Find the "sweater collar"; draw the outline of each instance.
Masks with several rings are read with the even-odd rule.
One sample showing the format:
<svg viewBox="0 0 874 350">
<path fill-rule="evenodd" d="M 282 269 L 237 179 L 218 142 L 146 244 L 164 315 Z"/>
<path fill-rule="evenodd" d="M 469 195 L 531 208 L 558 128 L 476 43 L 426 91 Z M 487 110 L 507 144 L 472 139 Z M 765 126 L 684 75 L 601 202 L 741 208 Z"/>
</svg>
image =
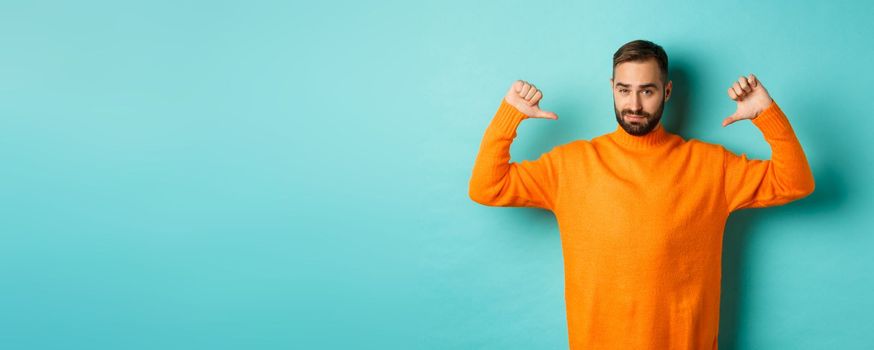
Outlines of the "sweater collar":
<svg viewBox="0 0 874 350">
<path fill-rule="evenodd" d="M 617 129 L 613 132 L 608 134 L 610 138 L 619 144 L 626 147 L 639 149 L 642 148 L 650 148 L 655 147 L 664 143 L 669 140 L 670 134 L 664 128 L 660 121 L 655 128 L 645 135 L 639 136 L 632 135 L 626 132 L 621 126 L 617 124 Z"/>
</svg>

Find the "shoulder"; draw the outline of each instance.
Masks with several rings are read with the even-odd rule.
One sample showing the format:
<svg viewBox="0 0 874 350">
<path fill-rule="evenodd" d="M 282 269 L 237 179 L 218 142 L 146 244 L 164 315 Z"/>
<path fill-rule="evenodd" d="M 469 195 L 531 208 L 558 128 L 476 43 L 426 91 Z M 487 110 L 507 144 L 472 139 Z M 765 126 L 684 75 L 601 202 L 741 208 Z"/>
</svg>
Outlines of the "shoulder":
<svg viewBox="0 0 874 350">
<path fill-rule="evenodd" d="M 559 145 L 554 148 L 566 154 L 581 152 L 584 152 L 592 147 L 592 142 L 588 140 L 580 139 L 575 140 Z"/>
<path fill-rule="evenodd" d="M 691 138 L 683 142 L 683 147 L 691 156 L 709 161 L 716 161 L 721 163 L 728 151 L 727 148 L 720 144 L 700 140 L 700 139 Z"/>
<path fill-rule="evenodd" d="M 610 133 L 606 133 L 592 138 L 591 141 L 586 141 L 592 144 L 599 144 L 604 143 L 610 141 Z"/>
<path fill-rule="evenodd" d="M 590 141 L 580 139 L 567 142 L 552 147 L 546 154 L 555 159 L 565 159 L 565 158 L 578 156 L 587 153 L 587 150 L 592 147 Z"/>
<path fill-rule="evenodd" d="M 708 142 L 693 138 L 684 141 L 684 146 L 688 147 L 693 150 L 701 152 L 710 152 L 721 153 L 727 149 L 722 145 L 715 143 Z"/>
</svg>

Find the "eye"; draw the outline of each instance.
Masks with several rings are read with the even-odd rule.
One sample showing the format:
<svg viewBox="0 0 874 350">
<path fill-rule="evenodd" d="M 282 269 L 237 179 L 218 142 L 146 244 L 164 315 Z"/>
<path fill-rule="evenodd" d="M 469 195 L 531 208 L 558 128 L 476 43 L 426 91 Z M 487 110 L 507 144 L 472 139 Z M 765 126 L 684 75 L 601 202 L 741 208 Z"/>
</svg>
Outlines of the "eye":
<svg viewBox="0 0 874 350">
<path fill-rule="evenodd" d="M 643 92 L 645 93 L 643 94 L 650 95 L 652 94 L 652 91 L 650 90 L 644 90 Z"/>
<path fill-rule="evenodd" d="M 626 89 L 619 89 L 619 92 L 623 94 L 625 94 L 629 91 Z"/>
</svg>

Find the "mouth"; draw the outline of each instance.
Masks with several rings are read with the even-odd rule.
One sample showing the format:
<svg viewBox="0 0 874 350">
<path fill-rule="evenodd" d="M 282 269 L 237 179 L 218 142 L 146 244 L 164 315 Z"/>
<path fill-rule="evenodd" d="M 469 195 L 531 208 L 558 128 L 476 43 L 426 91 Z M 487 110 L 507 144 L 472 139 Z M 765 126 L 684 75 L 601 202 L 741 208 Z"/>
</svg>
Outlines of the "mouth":
<svg viewBox="0 0 874 350">
<path fill-rule="evenodd" d="M 634 120 L 638 120 L 645 119 L 645 117 L 641 115 L 626 114 L 625 116 L 630 119 Z"/>
</svg>

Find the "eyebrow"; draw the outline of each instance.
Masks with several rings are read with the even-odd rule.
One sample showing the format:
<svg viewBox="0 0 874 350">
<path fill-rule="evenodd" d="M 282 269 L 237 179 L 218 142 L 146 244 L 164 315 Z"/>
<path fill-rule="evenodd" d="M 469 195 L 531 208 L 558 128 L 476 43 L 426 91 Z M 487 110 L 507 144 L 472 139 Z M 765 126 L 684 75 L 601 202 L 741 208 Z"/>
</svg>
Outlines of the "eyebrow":
<svg viewBox="0 0 874 350">
<path fill-rule="evenodd" d="M 653 87 L 651 88 L 655 88 L 658 86 L 654 83 L 648 83 L 644 84 L 638 85 L 638 87 L 643 88 L 648 88 Z M 617 86 L 622 87 L 630 87 L 630 85 L 628 84 L 620 83 L 616 83 Z"/>
</svg>

